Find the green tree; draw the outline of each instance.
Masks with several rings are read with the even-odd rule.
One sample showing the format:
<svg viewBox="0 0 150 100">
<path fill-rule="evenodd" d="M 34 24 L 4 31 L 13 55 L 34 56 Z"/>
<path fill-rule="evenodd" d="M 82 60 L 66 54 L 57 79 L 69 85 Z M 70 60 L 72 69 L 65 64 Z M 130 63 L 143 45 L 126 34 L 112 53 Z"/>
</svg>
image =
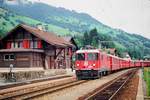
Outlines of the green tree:
<svg viewBox="0 0 150 100">
<path fill-rule="evenodd" d="M 96 28 L 92 29 L 89 33 L 90 46 L 91 45 L 97 47 L 98 47 L 100 38 L 99 37 L 99 33 L 98 33 Z"/>
<path fill-rule="evenodd" d="M 90 45 L 90 41 L 91 43 L 90 38 L 90 37 L 87 31 L 86 31 L 83 36 L 83 45 Z"/>
</svg>

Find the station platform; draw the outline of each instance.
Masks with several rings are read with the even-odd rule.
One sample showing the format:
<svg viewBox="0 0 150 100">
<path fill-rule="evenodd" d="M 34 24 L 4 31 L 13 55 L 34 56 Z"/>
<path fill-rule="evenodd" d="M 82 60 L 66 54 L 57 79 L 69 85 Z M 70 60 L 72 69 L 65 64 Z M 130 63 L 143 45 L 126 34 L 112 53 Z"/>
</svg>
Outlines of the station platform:
<svg viewBox="0 0 150 100">
<path fill-rule="evenodd" d="M 136 100 L 144 100 L 143 86 L 143 80 L 142 76 L 143 72 L 142 74 L 142 69 L 140 69 L 138 73 L 139 77 L 139 81 L 138 90 L 136 98 Z"/>
<path fill-rule="evenodd" d="M 49 77 L 63 75 L 75 75 L 75 71 L 72 71 L 70 68 L 66 69 L 48 69 L 44 70 L 46 69 L 36 68 L 14 68 L 12 71 L 13 75 L 14 74 L 16 81 L 16 82 L 20 82 L 30 80 L 36 79 Z M 5 81 L 7 80 L 9 76 L 10 70 L 9 68 L 0 68 L 0 84 L 4 84 L 8 82 Z"/>
</svg>

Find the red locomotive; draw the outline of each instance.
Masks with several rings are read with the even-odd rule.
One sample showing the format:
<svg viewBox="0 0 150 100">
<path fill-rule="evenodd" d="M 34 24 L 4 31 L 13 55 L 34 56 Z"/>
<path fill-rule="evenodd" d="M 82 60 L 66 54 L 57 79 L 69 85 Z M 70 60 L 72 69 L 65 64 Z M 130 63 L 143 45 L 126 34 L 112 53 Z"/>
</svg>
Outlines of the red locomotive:
<svg viewBox="0 0 150 100">
<path fill-rule="evenodd" d="M 75 63 L 76 69 L 76 75 L 78 79 L 87 78 L 98 78 L 102 75 L 105 75 L 109 73 L 110 72 L 119 70 L 127 68 L 136 67 L 146 66 L 150 66 L 150 61 L 142 61 L 138 60 L 134 61 L 130 59 L 126 59 L 120 58 L 119 57 L 107 54 L 106 53 L 101 51 L 102 50 L 94 49 L 89 49 L 85 50 L 80 50 L 76 51 L 76 59 Z"/>
</svg>

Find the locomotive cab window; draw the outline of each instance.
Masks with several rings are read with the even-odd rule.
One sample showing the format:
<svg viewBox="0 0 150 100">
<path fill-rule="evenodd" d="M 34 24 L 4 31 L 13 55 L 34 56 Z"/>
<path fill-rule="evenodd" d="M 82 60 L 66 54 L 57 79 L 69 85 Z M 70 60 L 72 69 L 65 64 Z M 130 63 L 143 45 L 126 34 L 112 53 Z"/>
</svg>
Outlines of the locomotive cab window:
<svg viewBox="0 0 150 100">
<path fill-rule="evenodd" d="M 78 53 L 76 56 L 76 60 L 85 60 L 85 54 L 83 53 Z"/>
<path fill-rule="evenodd" d="M 88 60 L 98 60 L 98 53 L 88 53 Z"/>
</svg>

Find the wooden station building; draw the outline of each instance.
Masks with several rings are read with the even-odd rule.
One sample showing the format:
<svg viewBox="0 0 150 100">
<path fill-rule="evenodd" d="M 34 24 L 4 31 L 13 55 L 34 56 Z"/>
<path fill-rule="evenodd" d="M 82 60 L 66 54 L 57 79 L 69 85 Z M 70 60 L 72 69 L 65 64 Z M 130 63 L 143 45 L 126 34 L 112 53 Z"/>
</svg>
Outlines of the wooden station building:
<svg viewBox="0 0 150 100">
<path fill-rule="evenodd" d="M 4 37 L 0 40 L 0 68 L 7 68 L 11 65 L 9 64 L 13 64 L 15 68 L 34 68 L 53 69 L 61 69 L 70 68 L 71 66 L 71 58 L 73 45 L 69 42 L 65 40 L 64 39 L 64 38 L 56 36 L 54 33 L 46 32 L 38 28 L 31 27 L 23 24 L 20 24 L 13 29 Z"/>
</svg>

